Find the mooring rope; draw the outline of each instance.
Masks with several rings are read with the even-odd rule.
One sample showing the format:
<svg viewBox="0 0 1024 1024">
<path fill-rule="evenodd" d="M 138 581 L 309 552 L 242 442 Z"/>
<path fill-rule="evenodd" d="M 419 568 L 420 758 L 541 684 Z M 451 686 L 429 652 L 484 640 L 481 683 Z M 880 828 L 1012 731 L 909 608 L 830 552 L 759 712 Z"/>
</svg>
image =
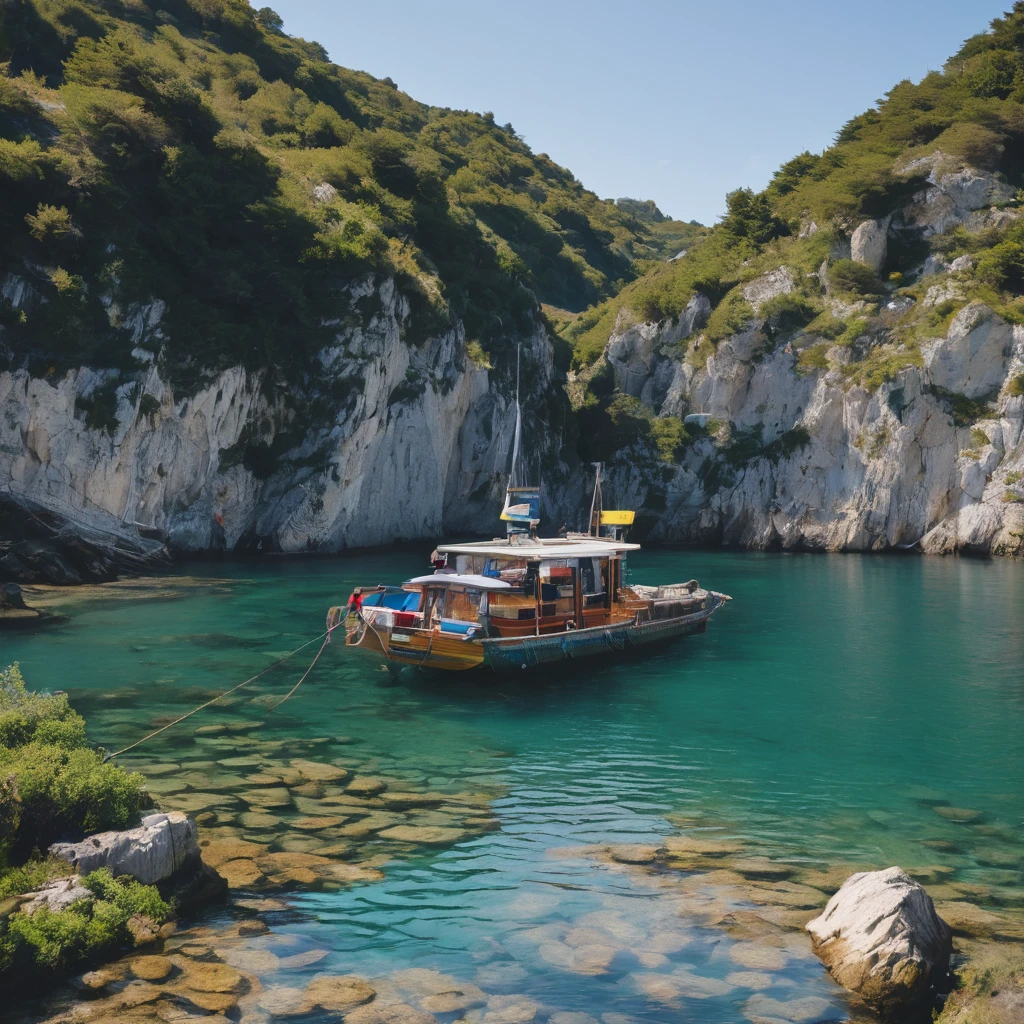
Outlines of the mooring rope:
<svg viewBox="0 0 1024 1024">
<path fill-rule="evenodd" d="M 272 713 L 293 695 L 305 680 L 316 664 L 319 658 L 330 641 L 330 636 L 332 629 L 337 627 L 330 627 L 324 636 L 323 643 L 310 665 L 302 676 L 291 690 L 278 702 L 268 709 L 268 713 Z"/>
<path fill-rule="evenodd" d="M 270 709 L 272 711 L 291 696 L 308 675 L 330 640 L 330 634 L 337 625 L 329 625 L 326 632 L 308 641 L 276 661 L 248 679 L 234 686 L 182 716 L 143 737 L 139 740 L 115 752 L 106 755 L 103 759 L 104 763 L 137 747 L 239 689 L 253 682 L 271 670 L 289 659 L 300 651 L 322 638 L 324 642 L 309 668 L 296 685 L 283 700 Z"/>
</svg>

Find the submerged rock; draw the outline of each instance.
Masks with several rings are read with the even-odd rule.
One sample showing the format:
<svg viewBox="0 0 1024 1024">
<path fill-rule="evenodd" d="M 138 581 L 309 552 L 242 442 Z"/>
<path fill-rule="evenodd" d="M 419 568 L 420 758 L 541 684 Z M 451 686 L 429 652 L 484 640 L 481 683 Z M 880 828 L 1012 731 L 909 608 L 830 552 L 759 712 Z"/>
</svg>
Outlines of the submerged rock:
<svg viewBox="0 0 1024 1024">
<path fill-rule="evenodd" d="M 828 902 L 822 914 L 806 924 L 815 950 L 835 979 L 881 1013 L 887 1013 L 922 1002 L 946 974 L 952 949 L 952 930 L 938 915 L 926 890 L 896 866 L 882 871 L 855 873 Z"/>
<path fill-rule="evenodd" d="M 376 993 L 374 989 L 363 979 L 350 975 L 341 976 L 325 975 L 318 975 L 310 981 L 305 990 L 299 1012 L 306 1013 L 316 1010 L 337 1012 L 347 1012 L 373 999 Z"/>
</svg>

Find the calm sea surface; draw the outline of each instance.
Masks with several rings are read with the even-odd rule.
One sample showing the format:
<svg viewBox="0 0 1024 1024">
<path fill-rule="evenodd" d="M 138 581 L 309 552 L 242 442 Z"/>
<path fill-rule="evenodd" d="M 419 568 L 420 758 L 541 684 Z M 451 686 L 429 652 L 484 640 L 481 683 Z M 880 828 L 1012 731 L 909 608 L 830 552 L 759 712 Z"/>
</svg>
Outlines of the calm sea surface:
<svg viewBox="0 0 1024 1024">
<path fill-rule="evenodd" d="M 569 1010 L 624 1024 L 618 1013 L 646 1020 L 733 1021 L 796 1000 L 814 998 L 814 1020 L 845 1019 L 845 1001 L 815 959 L 790 951 L 768 976 L 743 972 L 724 932 L 687 919 L 686 904 L 641 872 L 615 868 L 575 849 L 599 843 L 656 843 L 682 826 L 748 841 L 761 854 L 802 864 L 934 867 L 945 881 L 972 883 L 994 907 L 1024 903 L 1024 564 L 911 557 L 807 556 L 646 551 L 630 560 L 631 582 L 669 582 L 695 578 L 735 599 L 710 622 L 709 631 L 631 663 L 603 663 L 537 677 L 439 677 L 406 670 L 395 678 L 369 657 L 333 643 L 298 693 L 273 716 L 257 703 L 210 709 L 169 733 L 146 757 L 167 762 L 193 757 L 195 725 L 249 717 L 265 721 L 260 736 L 350 738 L 329 755 L 428 789 L 491 792 L 500 828 L 447 848 L 418 850 L 385 866 L 385 880 L 333 892 L 294 892 L 289 911 L 272 918 L 267 948 L 329 949 L 329 956 L 307 970 L 382 977 L 410 967 L 431 968 L 477 984 L 492 998 L 489 1021 L 524 999 L 539 1005 L 538 1021 Z M 67 689 L 97 742 L 113 749 L 252 673 L 321 631 L 326 607 L 343 602 L 356 583 L 393 583 L 425 570 L 417 552 L 389 552 L 326 560 L 185 566 L 179 573 L 192 579 L 158 597 L 64 598 L 68 624 L 32 635 L 2 637 L 0 662 L 18 660 L 31 687 Z M 258 681 L 251 695 L 284 694 L 307 666 L 315 645 Z M 595 964 L 572 959 L 571 950 L 606 942 L 616 950 Z M 667 993 L 658 988 L 662 974 L 684 982 Z M 936 807 L 974 812 L 950 821 Z"/>
</svg>

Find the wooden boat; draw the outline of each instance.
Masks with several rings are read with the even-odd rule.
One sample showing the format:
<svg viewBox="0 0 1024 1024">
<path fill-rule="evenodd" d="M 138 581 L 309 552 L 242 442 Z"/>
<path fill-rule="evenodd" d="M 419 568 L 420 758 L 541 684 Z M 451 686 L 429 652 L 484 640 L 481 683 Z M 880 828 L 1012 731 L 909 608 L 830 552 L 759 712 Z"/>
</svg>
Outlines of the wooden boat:
<svg viewBox="0 0 1024 1024">
<path fill-rule="evenodd" d="M 700 587 L 697 581 L 653 587 L 626 583 L 626 558 L 641 546 L 625 540 L 634 512 L 602 509 L 601 468 L 598 464 L 588 532 L 553 538 L 538 538 L 540 489 L 520 483 L 523 475 L 519 464 L 521 419 L 517 399 L 517 414 L 511 474 L 501 518 L 507 525 L 507 536 L 488 541 L 439 545 L 432 558 L 434 572 L 395 586 L 358 587 L 345 607 L 332 609 L 327 625 L 345 623 L 346 645 L 368 650 L 398 664 L 455 671 L 486 667 L 508 671 L 614 652 L 626 652 L 668 639 L 704 632 L 710 616 L 731 598 Z"/>
</svg>

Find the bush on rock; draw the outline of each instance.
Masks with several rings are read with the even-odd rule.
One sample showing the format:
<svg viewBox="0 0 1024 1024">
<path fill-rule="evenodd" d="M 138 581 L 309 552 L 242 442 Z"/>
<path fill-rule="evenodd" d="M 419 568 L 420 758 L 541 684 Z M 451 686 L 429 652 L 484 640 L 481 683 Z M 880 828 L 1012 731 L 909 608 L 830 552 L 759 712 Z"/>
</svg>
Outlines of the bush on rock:
<svg viewBox="0 0 1024 1024">
<path fill-rule="evenodd" d="M 171 912 L 155 887 L 143 885 L 130 877 L 116 878 L 105 868 L 87 875 L 72 895 L 81 897 L 55 909 L 44 904 L 30 913 L 18 908 L 17 896 L 42 889 L 68 873 L 68 864 L 53 858 L 43 860 L 38 853 L 59 838 L 76 838 L 97 829 L 122 827 L 130 823 L 147 799 L 141 776 L 102 762 L 101 755 L 87 744 L 84 720 L 72 709 L 66 695 L 29 692 L 17 664 L 0 671 L 0 900 L 11 900 L 0 908 L 0 986 L 21 987 L 47 975 L 64 973 L 82 964 L 98 961 L 133 943 L 131 920 L 144 918 L 158 926 Z"/>
<path fill-rule="evenodd" d="M 56 840 L 101 829 L 123 827 L 132 820 L 146 800 L 143 777 L 102 761 L 101 756 L 87 744 L 83 719 L 71 707 L 65 694 L 41 694 L 28 691 L 17 664 L 0 671 L 0 870 L 24 863 L 35 849 L 43 850 Z"/>
</svg>

